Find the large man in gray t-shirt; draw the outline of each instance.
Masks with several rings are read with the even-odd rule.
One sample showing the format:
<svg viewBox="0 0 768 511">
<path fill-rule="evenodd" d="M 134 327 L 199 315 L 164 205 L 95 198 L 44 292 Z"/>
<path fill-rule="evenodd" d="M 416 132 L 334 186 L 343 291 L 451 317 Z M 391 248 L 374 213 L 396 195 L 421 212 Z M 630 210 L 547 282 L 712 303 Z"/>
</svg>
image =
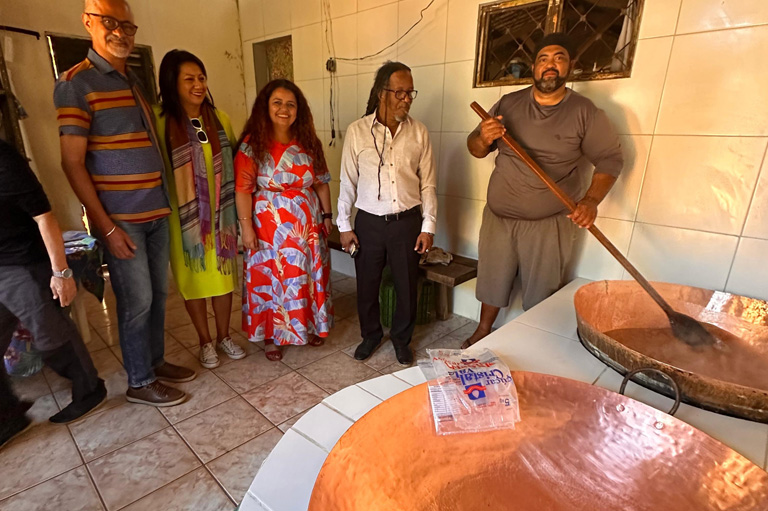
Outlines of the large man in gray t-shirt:
<svg viewBox="0 0 768 511">
<path fill-rule="evenodd" d="M 565 34 L 554 33 L 546 36 L 537 44 L 533 70 L 534 86 L 504 96 L 488 111 L 493 118 L 484 121 L 468 136 L 467 145 L 472 155 L 480 159 L 498 149 L 494 170 L 490 178 L 479 241 L 478 278 L 476 296 L 482 303 L 480 323 L 473 335 L 462 346 L 467 347 L 488 334 L 501 308 L 509 305 L 513 282 L 519 271 L 522 282 L 523 308 L 528 309 L 548 297 L 563 285 L 565 268 L 570 258 L 578 227 L 588 228 L 597 217 L 597 207 L 611 189 L 623 166 L 623 158 L 618 138 L 607 116 L 588 99 L 564 86 L 572 67 L 573 46 Z M 578 205 L 575 213 L 568 215 L 565 207 L 534 173 L 505 145 L 497 141 L 508 132 Z M 590 187 L 584 194 L 582 185 L 588 168 L 586 161 L 595 167 Z"/>
</svg>

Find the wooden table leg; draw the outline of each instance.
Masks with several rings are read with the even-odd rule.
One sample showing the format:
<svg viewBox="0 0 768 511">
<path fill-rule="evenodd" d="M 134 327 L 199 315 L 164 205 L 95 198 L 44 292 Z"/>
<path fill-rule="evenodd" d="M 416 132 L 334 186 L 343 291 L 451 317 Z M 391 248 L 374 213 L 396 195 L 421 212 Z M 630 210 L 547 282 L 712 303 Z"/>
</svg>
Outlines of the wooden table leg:
<svg viewBox="0 0 768 511">
<path fill-rule="evenodd" d="M 451 315 L 449 300 L 449 287 L 443 284 L 436 284 L 437 290 L 436 311 L 436 315 L 439 320 L 446 320 Z"/>
</svg>

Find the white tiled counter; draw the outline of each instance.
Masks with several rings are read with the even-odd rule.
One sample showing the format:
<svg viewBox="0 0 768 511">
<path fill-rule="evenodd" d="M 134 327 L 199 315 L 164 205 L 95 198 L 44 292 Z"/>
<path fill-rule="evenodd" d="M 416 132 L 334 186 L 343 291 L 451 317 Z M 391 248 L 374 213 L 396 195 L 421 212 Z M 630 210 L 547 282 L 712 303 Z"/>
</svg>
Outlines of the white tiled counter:
<svg viewBox="0 0 768 511">
<path fill-rule="evenodd" d="M 327 398 L 304 415 L 284 436 L 264 462 L 244 498 L 240 511 L 302 511 L 307 509 L 314 483 L 325 459 L 336 442 L 351 425 L 383 400 L 425 381 L 420 369 L 414 367 L 351 386 Z M 546 373 L 573 379 L 618 391 L 622 377 L 595 358 L 582 347 L 577 338 L 573 295 L 577 289 L 590 281 L 577 279 L 551 297 L 485 338 L 475 346 L 491 349 L 501 357 L 511 369 Z M 682 404 L 675 416 L 714 437 L 765 469 L 768 462 L 768 425 L 724 416 Z M 665 411 L 671 408 L 674 401 L 630 382 L 626 395 Z"/>
</svg>

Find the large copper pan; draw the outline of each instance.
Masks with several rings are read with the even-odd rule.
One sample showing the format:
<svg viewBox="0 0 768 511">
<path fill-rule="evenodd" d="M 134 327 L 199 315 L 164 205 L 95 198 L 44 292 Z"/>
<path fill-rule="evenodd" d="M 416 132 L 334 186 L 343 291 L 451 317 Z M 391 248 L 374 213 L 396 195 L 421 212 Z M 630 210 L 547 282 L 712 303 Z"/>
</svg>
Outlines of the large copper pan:
<svg viewBox="0 0 768 511">
<path fill-rule="evenodd" d="M 466 511 L 470 510 L 541 511 L 656 511 L 662 509 L 680 511 L 754 511 L 768 508 L 768 474 L 738 453 L 682 421 L 629 398 L 604 389 L 568 379 L 535 373 L 513 372 L 520 400 L 521 420 L 514 430 L 439 436 L 434 431 L 426 383 L 413 388 L 380 404 L 350 428 L 331 451 L 316 481 L 308 511 Z"/>
<path fill-rule="evenodd" d="M 768 305 L 765 301 L 704 289 L 666 283 L 653 283 L 654 287 L 674 308 L 703 322 L 713 324 L 726 332 L 719 334 L 722 342 L 714 347 L 694 348 L 674 338 L 671 334 L 666 316 L 634 281 L 601 281 L 584 285 L 576 293 L 574 298 L 580 341 L 592 354 L 622 374 L 630 370 L 648 367 L 664 372 L 678 384 L 684 402 L 717 412 L 762 422 L 768 422 Z M 666 395 L 673 396 L 672 389 L 662 376 L 638 376 L 639 383 Z"/>
</svg>

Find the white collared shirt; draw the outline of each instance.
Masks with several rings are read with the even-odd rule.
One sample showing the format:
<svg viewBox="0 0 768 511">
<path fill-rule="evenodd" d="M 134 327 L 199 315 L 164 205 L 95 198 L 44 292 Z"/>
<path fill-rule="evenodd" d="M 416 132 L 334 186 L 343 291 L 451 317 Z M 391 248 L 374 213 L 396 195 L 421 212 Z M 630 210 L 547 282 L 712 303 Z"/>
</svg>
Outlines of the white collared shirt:
<svg viewBox="0 0 768 511">
<path fill-rule="evenodd" d="M 337 222 L 340 232 L 352 231 L 351 219 L 353 206 L 374 215 L 385 215 L 399 213 L 421 205 L 423 218 L 421 232 L 435 233 L 437 204 L 435 163 L 429 134 L 424 124 L 408 116 L 398 127 L 393 138 L 387 127 L 377 121 L 375 112 L 352 123 L 347 130 L 342 153 Z M 379 167 L 382 160 L 381 170 L 379 175 Z"/>
</svg>

